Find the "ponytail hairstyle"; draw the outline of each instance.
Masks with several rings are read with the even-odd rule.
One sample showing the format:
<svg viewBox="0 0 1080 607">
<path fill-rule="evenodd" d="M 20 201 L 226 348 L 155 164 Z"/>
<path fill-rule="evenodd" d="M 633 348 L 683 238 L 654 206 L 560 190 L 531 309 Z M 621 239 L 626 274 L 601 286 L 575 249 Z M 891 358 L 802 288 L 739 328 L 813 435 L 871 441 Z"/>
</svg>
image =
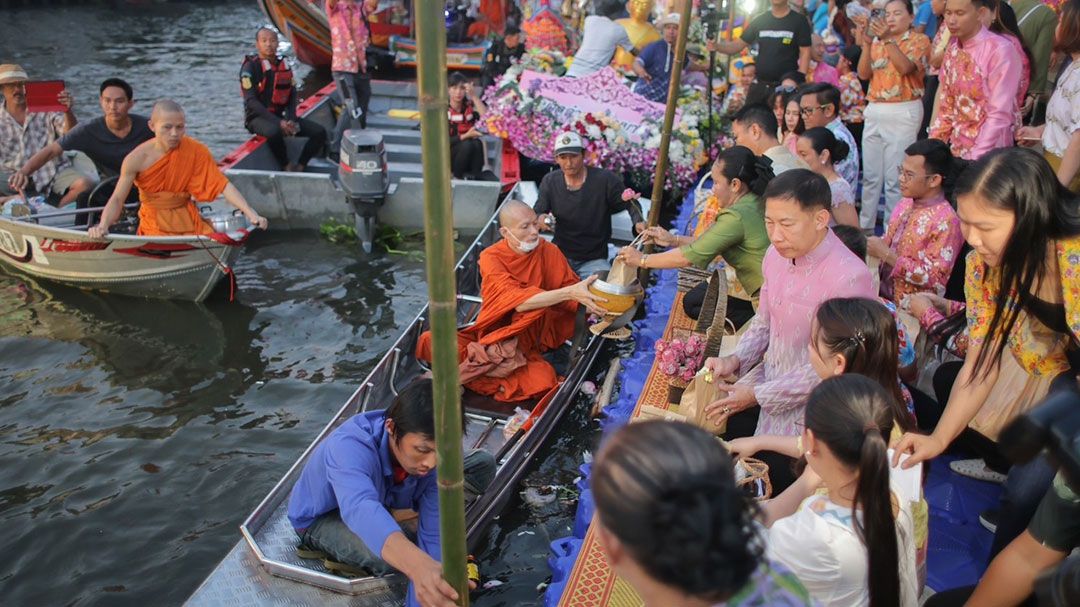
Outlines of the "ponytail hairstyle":
<svg viewBox="0 0 1080 607">
<path fill-rule="evenodd" d="M 1047 252 L 1051 244 L 1061 240 L 1080 236 L 1080 198 L 1060 184 L 1053 169 L 1041 155 L 1027 148 L 999 148 L 982 156 L 960 175 L 955 188 L 956 197 L 977 196 L 988 206 L 1013 213 L 1015 220 L 1014 227 L 1002 253 L 998 275 L 997 294 L 986 333 L 987 337 L 977 357 L 971 381 L 986 375 L 999 361 L 1007 345 L 1007 337 L 1014 330 L 1020 311 L 1032 298 L 1031 290 L 1036 281 L 1051 265 Z"/>
<path fill-rule="evenodd" d="M 750 149 L 743 146 L 735 146 L 721 152 L 713 163 L 721 167 L 721 174 L 728 180 L 739 179 L 754 194 L 760 197 L 774 176 L 770 163 L 761 161 Z"/>
<path fill-rule="evenodd" d="M 862 510 L 862 517 L 853 517 L 854 529 L 868 551 L 869 607 L 896 607 L 900 606 L 899 551 L 889 478 L 889 465 L 886 438 L 893 427 L 893 415 L 889 403 L 890 397 L 878 382 L 857 374 L 851 373 L 829 378 L 821 382 L 809 395 L 805 415 L 806 429 L 812 432 L 815 438 L 823 442 L 841 463 L 857 472 L 858 476 L 852 511 Z"/>
<path fill-rule="evenodd" d="M 876 380 L 889 396 L 890 410 L 896 422 L 904 432 L 917 429 L 906 406 L 906 400 L 900 387 L 898 376 L 898 332 L 895 318 L 881 302 L 864 298 L 835 298 L 824 301 L 818 308 L 815 317 L 816 323 L 812 343 L 815 348 L 824 347 L 831 353 L 843 355 L 845 362 L 844 374 L 858 374 Z"/>
<path fill-rule="evenodd" d="M 930 175 L 940 175 L 942 179 L 941 187 L 944 197 L 955 207 L 955 185 L 960 173 L 967 167 L 966 161 L 953 155 L 948 144 L 940 140 L 931 138 L 916 141 L 906 148 L 904 152 L 906 156 L 921 156 L 924 160 L 926 173 Z"/>
<path fill-rule="evenodd" d="M 590 480 L 599 523 L 622 544 L 630 558 L 659 583 L 671 586 L 695 598 L 715 603 L 727 600 L 747 584 L 764 559 L 764 546 L 754 522 L 758 507 L 735 484 L 734 463 L 723 445 L 710 433 L 689 424 L 655 420 L 626 425 L 609 438 L 596 457 Z"/>
<path fill-rule="evenodd" d="M 837 139 L 833 133 L 826 127 L 814 127 L 803 132 L 800 137 L 807 139 L 816 153 L 820 154 L 826 150 L 830 151 L 830 161 L 834 166 L 848 157 L 850 149 L 845 141 Z"/>
</svg>

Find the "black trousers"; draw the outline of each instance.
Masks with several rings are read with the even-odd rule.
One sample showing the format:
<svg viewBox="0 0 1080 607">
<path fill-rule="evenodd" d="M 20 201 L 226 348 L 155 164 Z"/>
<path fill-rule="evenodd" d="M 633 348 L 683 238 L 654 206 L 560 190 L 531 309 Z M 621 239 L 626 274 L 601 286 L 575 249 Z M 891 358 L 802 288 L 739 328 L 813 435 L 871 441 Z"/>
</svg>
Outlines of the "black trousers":
<svg viewBox="0 0 1080 607">
<path fill-rule="evenodd" d="M 740 328 L 756 314 L 750 301 L 743 299 L 727 296 L 727 319 L 731 321 L 736 329 Z M 686 293 L 683 300 L 683 310 L 690 318 L 697 320 L 703 305 L 708 285 L 708 281 L 703 281 Z"/>
<path fill-rule="evenodd" d="M 273 120 L 260 116 L 252 119 L 247 126 L 250 132 L 266 137 L 269 148 L 280 165 L 284 168 L 289 162 L 284 132 L 282 131 L 280 123 L 281 119 Z M 326 130 L 321 126 L 313 121 L 298 117 L 299 131 L 298 135 L 307 138 L 298 160 L 298 164 L 306 166 L 311 158 L 317 153 L 324 148 L 327 136 Z"/>
<path fill-rule="evenodd" d="M 337 85 L 342 101 L 348 98 L 354 100 L 355 106 L 361 110 L 361 115 L 354 121 L 346 105 L 338 118 L 330 145 L 331 152 L 337 153 L 344 132 L 358 123 L 359 128 L 366 129 L 370 101 L 372 94 L 371 79 L 368 74 L 345 72 L 332 72 L 333 77 Z"/>
<path fill-rule="evenodd" d="M 939 76 L 926 76 L 925 81 L 925 90 L 922 98 L 924 107 L 924 113 L 923 122 L 918 133 L 918 139 L 924 139 L 928 137 L 928 131 L 932 116 L 934 103 L 939 85 Z"/>
<path fill-rule="evenodd" d="M 453 177 L 457 179 L 480 179 L 484 165 L 484 149 L 482 141 L 478 138 L 455 141 L 450 144 L 451 170 Z"/>
</svg>

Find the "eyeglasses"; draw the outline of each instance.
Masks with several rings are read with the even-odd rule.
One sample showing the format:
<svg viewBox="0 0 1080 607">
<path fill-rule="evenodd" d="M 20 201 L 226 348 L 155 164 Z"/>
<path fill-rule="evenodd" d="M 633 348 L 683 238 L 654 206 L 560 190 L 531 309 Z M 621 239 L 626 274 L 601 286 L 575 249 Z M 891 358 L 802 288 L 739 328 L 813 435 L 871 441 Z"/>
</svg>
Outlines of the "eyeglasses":
<svg viewBox="0 0 1080 607">
<path fill-rule="evenodd" d="M 814 111 L 822 110 L 831 105 L 828 104 L 824 104 L 816 106 L 807 108 L 800 108 L 800 113 L 804 118 L 813 115 Z"/>
<path fill-rule="evenodd" d="M 934 176 L 938 174 L 925 174 L 919 175 L 905 170 L 901 167 L 898 167 L 898 180 L 902 182 L 906 182 L 916 178 L 929 178 Z"/>
</svg>

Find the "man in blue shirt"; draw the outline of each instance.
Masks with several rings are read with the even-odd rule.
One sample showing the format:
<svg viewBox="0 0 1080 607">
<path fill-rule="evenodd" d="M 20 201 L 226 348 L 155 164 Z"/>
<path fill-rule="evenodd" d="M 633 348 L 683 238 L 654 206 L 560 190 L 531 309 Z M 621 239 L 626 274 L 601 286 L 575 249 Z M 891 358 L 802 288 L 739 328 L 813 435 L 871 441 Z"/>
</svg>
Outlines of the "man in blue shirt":
<svg viewBox="0 0 1080 607">
<path fill-rule="evenodd" d="M 680 18 L 679 14 L 674 13 L 668 15 L 659 21 L 658 26 L 661 30 L 662 39 L 649 44 L 642 50 L 631 68 L 639 78 L 633 91 L 652 101 L 666 103 L 670 81 L 675 65 L 675 46 L 678 35 Z M 707 71 L 707 67 L 689 60 L 684 56 L 683 67 L 698 71 Z"/>
<path fill-rule="evenodd" d="M 432 382 L 424 378 L 405 388 L 386 411 L 365 412 L 348 419 L 315 448 L 293 490 L 288 505 L 288 517 L 305 547 L 326 553 L 331 560 L 381 576 L 398 570 L 410 579 L 408 605 L 453 605 L 458 595 L 442 577 L 439 530 Z M 492 454 L 477 450 L 465 456 L 465 491 L 474 495 L 485 490 L 496 472 Z M 398 524 L 389 510 L 417 510 L 419 517 L 415 534 Z"/>
<path fill-rule="evenodd" d="M 938 16 L 934 14 L 932 7 L 932 0 L 923 0 L 923 2 L 918 6 L 913 24 L 914 24 L 916 31 L 920 31 L 933 40 L 935 37 L 938 25 Z"/>
</svg>

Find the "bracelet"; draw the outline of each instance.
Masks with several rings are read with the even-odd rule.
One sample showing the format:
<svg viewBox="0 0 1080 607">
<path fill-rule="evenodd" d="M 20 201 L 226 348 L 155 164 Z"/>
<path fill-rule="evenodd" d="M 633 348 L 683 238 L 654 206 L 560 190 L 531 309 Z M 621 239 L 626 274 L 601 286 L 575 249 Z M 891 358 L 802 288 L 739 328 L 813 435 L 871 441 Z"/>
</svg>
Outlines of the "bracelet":
<svg viewBox="0 0 1080 607">
<path fill-rule="evenodd" d="M 646 263 L 649 256 L 648 254 L 643 254 L 640 260 L 640 266 L 643 268 L 647 268 L 647 267 Z"/>
</svg>

